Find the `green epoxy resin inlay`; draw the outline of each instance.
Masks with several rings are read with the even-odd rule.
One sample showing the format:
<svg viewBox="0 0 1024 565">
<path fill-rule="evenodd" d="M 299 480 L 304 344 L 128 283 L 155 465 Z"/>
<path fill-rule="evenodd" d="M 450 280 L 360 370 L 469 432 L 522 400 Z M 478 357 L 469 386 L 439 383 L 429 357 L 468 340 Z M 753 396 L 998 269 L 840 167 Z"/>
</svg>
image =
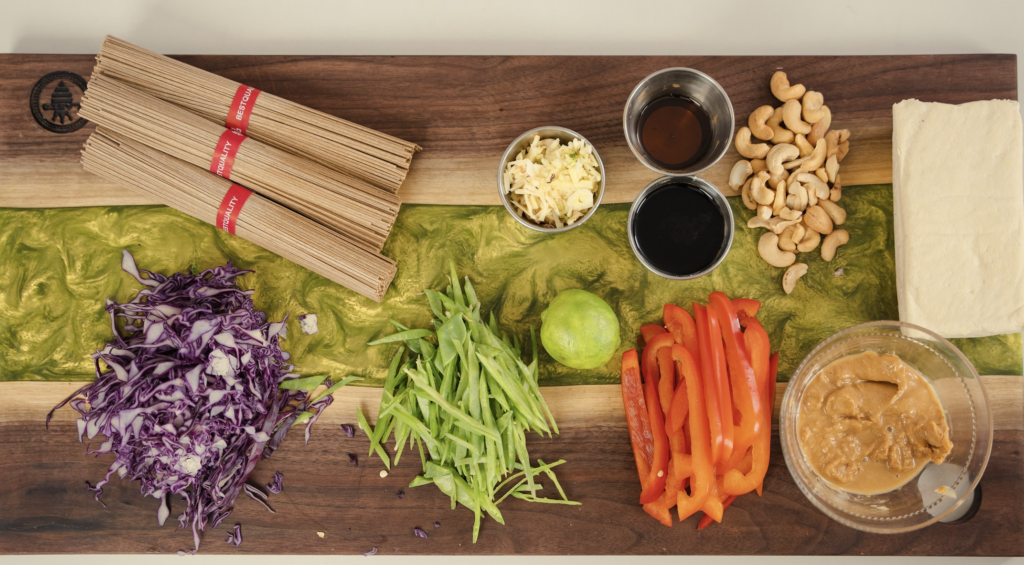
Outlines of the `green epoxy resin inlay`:
<svg viewBox="0 0 1024 565">
<path fill-rule="evenodd" d="M 780 356 L 780 378 L 785 381 L 812 347 L 838 330 L 865 321 L 897 318 L 891 185 L 877 185 L 843 190 L 851 241 L 827 264 L 817 251 L 798 257 L 810 267 L 791 296 L 781 292 L 782 269 L 771 267 L 758 257 L 756 246 L 762 231 L 744 227 L 751 214 L 737 198 L 730 199 L 739 226 L 727 260 L 708 276 L 692 281 L 669 281 L 650 273 L 634 258 L 625 233 L 629 204 L 603 205 L 587 223 L 572 231 L 552 236 L 532 231 L 517 224 L 502 207 L 405 205 L 383 252 L 399 264 L 398 276 L 379 305 L 256 246 L 163 206 L 56 209 L 0 209 L 0 380 L 92 380 L 91 353 L 112 338 L 104 299 L 130 300 L 140 285 L 120 269 L 121 249 L 130 249 L 140 268 L 170 274 L 196 266 L 202 270 L 231 260 L 236 266 L 257 271 L 240 278 L 241 287 L 255 289 L 254 303 L 275 321 L 290 313 L 288 338 L 283 344 L 302 374 L 359 375 L 369 378 L 361 384 L 380 385 L 396 345 L 365 347 L 366 343 L 395 331 L 388 318 L 412 327 L 428 327 L 430 316 L 423 288 L 444 289 L 450 257 L 460 275 L 469 276 L 486 311 L 493 311 L 502 329 L 528 339 L 528 326 L 540 327 L 540 314 L 560 291 L 576 287 L 588 290 L 604 298 L 618 314 L 623 340 L 619 351 L 606 366 L 584 372 L 561 366 L 541 351 L 540 379 L 543 385 L 619 383 L 620 352 L 635 346 L 640 324 L 660 323 L 663 303 L 671 302 L 689 310 L 691 301 L 704 301 L 713 289 L 762 301 L 760 318 Z M 1022 340 L 1018 334 L 954 341 L 983 374 L 1022 374 Z M 318 314 L 319 334 L 303 335 L 297 317 L 307 313 Z"/>
</svg>

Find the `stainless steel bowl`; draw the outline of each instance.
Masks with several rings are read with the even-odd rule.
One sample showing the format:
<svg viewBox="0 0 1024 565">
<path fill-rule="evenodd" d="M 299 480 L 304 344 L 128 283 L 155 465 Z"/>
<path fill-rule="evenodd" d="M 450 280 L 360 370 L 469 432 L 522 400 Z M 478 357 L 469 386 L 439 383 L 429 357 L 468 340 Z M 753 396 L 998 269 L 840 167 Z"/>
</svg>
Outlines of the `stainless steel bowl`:
<svg viewBox="0 0 1024 565">
<path fill-rule="evenodd" d="M 585 137 L 574 131 L 560 126 L 545 126 L 529 130 L 518 137 L 508 146 L 500 160 L 497 175 L 497 184 L 500 197 L 506 209 L 518 222 L 527 227 L 534 230 L 547 233 L 559 233 L 568 231 L 581 225 L 589 219 L 597 209 L 605 192 L 607 174 L 601 158 L 596 148 Z M 552 138 L 558 138 L 564 143 L 570 142 L 576 137 L 593 147 L 593 154 L 598 164 L 598 169 L 601 174 L 601 179 L 594 197 L 594 204 L 583 217 L 573 224 L 560 228 L 549 228 L 541 226 L 522 216 L 520 212 L 513 207 L 504 189 L 503 174 L 507 166 L 523 148 L 531 143 L 535 135 L 539 135 L 541 139 Z"/>
<path fill-rule="evenodd" d="M 628 215 L 627 234 L 631 248 L 640 262 L 652 272 L 664 278 L 675 280 L 689 280 L 701 277 L 715 269 L 725 258 L 731 248 L 734 236 L 735 226 L 735 220 L 730 206 L 726 197 L 711 183 L 701 178 L 693 176 L 684 177 L 662 177 L 649 184 L 634 200 Z M 725 238 L 722 248 L 714 261 L 706 268 L 698 272 L 681 276 L 662 271 L 651 264 L 639 249 L 634 234 L 634 220 L 640 203 L 651 193 L 661 187 L 671 184 L 687 184 L 707 193 L 718 207 L 725 221 Z"/>
<path fill-rule="evenodd" d="M 623 125 L 628 146 L 637 158 L 650 169 L 667 176 L 678 177 L 694 175 L 711 167 L 723 157 L 732 142 L 735 119 L 734 110 L 728 95 L 719 83 L 706 74 L 693 69 L 679 67 L 660 70 L 646 77 L 634 89 L 627 100 L 623 114 Z M 698 103 L 708 114 L 712 128 L 712 140 L 707 152 L 699 161 L 684 169 L 672 170 L 660 167 L 645 151 L 639 137 L 639 119 L 642 112 L 651 102 L 669 95 L 686 97 Z"/>
</svg>

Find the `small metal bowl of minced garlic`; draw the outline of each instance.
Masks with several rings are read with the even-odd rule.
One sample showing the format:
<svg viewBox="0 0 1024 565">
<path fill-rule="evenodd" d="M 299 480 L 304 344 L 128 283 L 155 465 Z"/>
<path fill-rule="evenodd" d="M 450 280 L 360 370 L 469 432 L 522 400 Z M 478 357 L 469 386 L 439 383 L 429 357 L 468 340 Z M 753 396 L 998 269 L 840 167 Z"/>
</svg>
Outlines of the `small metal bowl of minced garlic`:
<svg viewBox="0 0 1024 565">
<path fill-rule="evenodd" d="M 506 209 L 519 223 L 533 230 L 549 233 L 561 233 L 575 228 L 587 221 L 598 208 L 604 193 L 606 181 L 603 163 L 596 150 L 583 136 L 571 130 L 555 126 L 546 126 L 527 131 L 514 140 L 505 151 L 500 161 L 497 177 L 499 194 Z"/>
</svg>

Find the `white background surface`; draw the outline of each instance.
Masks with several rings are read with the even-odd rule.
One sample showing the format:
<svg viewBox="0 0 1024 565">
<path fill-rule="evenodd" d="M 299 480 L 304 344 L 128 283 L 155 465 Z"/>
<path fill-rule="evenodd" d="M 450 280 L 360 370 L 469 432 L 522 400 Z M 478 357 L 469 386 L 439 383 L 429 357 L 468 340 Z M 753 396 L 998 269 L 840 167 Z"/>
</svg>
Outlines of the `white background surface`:
<svg viewBox="0 0 1024 565">
<path fill-rule="evenodd" d="M 384 0 L 341 1 L 255 0 L 232 2 L 203 1 L 57 0 L 0 0 L 0 52 L 35 53 L 95 53 L 107 33 L 166 54 L 417 54 L 488 55 L 492 54 L 629 55 L 720 55 L 1002 53 L 1024 54 L 1024 0 L 934 0 L 930 1 L 864 0 L 803 2 L 640 0 L 563 0 L 499 2 Z M 698 558 L 702 565 L 736 565 L 847 564 L 900 565 L 1024 564 L 1024 559 L 932 558 L 723 558 Z M 176 556 L 60 556 L 1 557 L 0 564 L 142 565 L 183 562 Z M 687 558 L 511 558 L 486 558 L 493 565 L 520 563 L 601 564 L 625 562 L 678 563 Z M 479 563 L 481 558 L 374 556 L 374 562 L 421 565 Z M 282 562 L 282 558 L 201 556 L 187 558 L 187 563 L 263 565 Z M 301 557 L 304 565 L 358 563 L 364 557 Z"/>
</svg>

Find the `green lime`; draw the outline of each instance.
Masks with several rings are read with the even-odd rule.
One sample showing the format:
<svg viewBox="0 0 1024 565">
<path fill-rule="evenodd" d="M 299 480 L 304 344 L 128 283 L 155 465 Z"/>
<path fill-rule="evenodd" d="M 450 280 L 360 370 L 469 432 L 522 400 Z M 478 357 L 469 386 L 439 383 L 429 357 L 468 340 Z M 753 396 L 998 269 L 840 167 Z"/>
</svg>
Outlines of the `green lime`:
<svg viewBox="0 0 1024 565">
<path fill-rule="evenodd" d="M 613 310 L 603 299 L 592 293 L 582 290 L 575 289 L 560 292 L 541 315 L 541 342 L 546 351 L 561 364 L 578 369 L 591 369 L 602 366 L 610 360 L 620 345 L 619 323 Z"/>
</svg>

